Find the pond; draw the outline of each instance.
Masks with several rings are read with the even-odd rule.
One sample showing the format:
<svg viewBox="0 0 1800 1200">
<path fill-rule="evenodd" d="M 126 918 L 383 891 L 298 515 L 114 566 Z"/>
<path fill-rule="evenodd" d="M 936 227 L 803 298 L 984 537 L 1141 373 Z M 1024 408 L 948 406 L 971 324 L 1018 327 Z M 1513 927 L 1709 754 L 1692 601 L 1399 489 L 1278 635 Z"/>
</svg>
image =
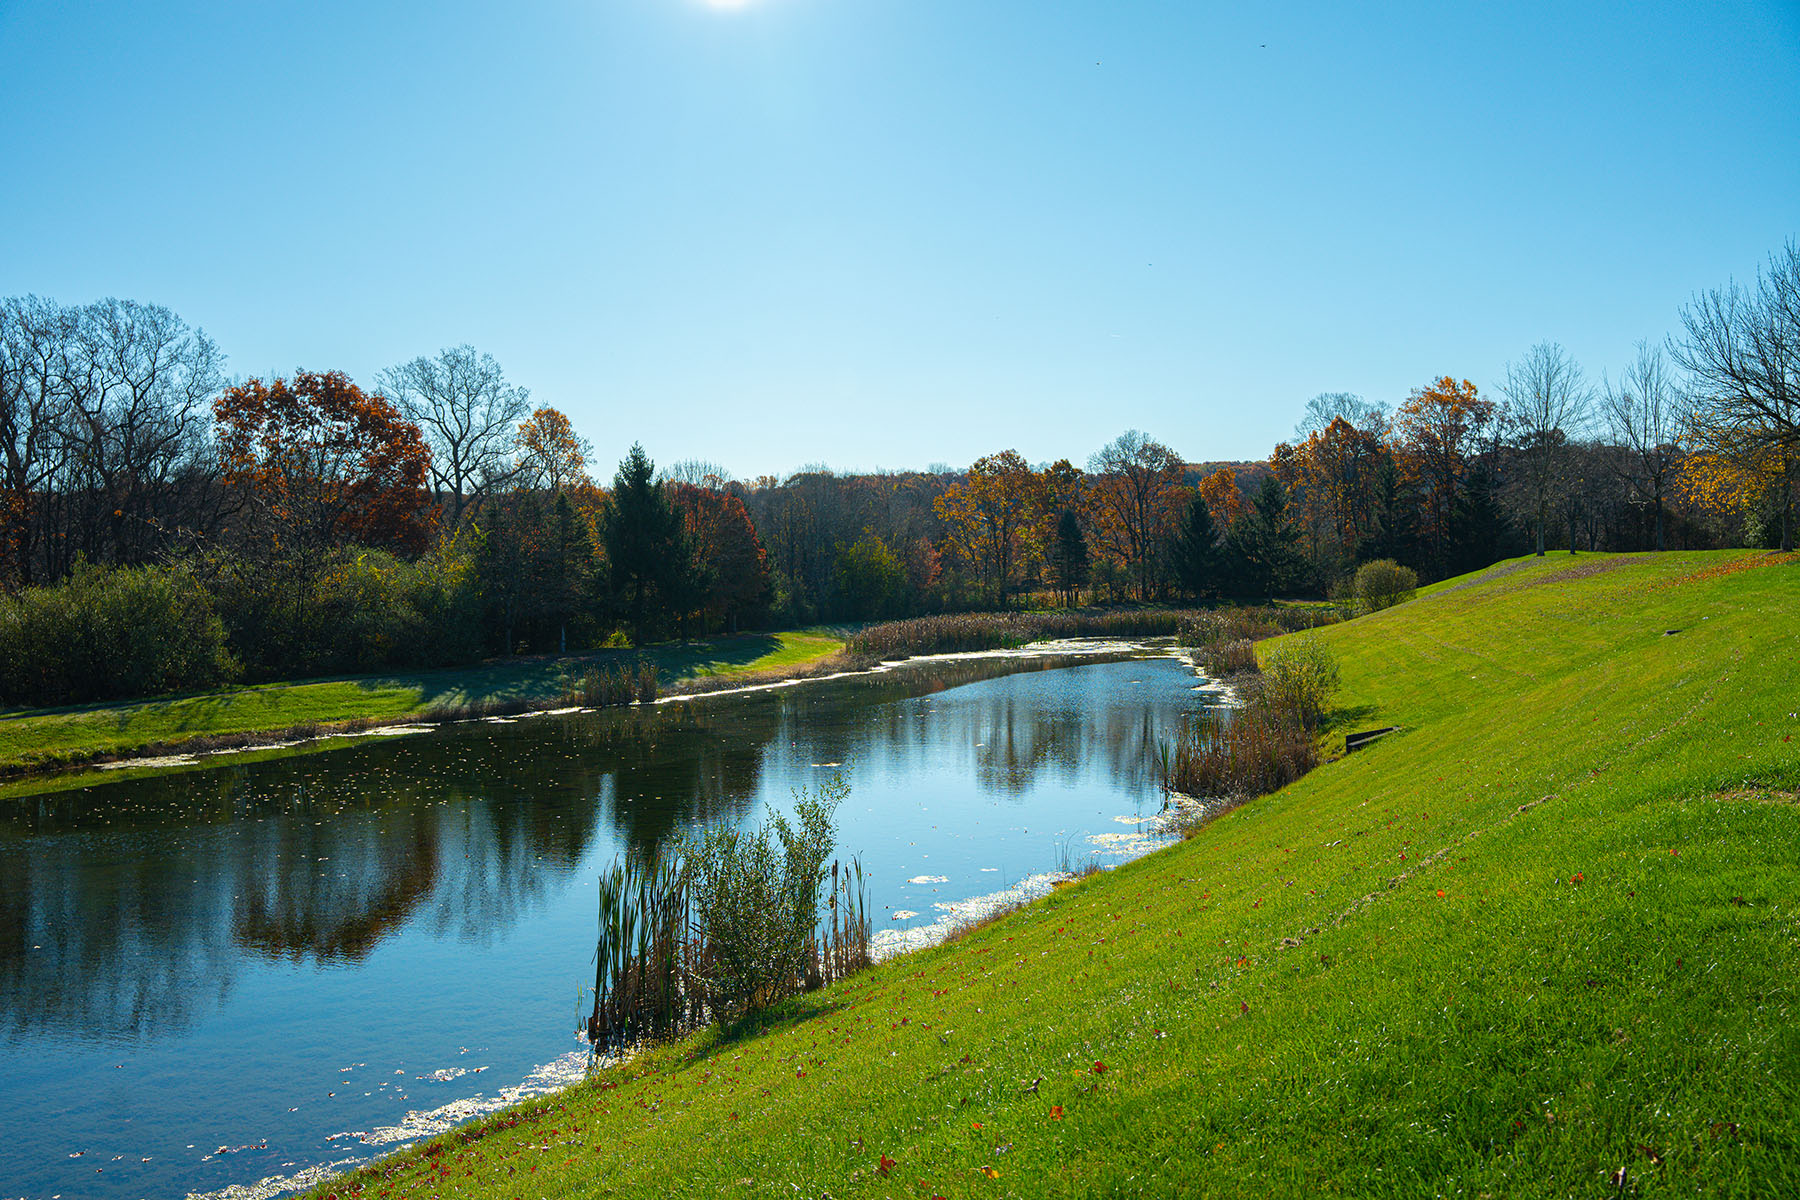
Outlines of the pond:
<svg viewBox="0 0 1800 1200">
<path fill-rule="evenodd" d="M 0 1055 L 12 1125 L 0 1147 L 0 1198 L 270 1195 L 322 1166 L 355 1162 L 580 1073 L 579 987 L 591 980 L 598 872 L 624 850 L 644 850 L 712 821 L 752 821 L 840 772 L 852 791 L 838 812 L 840 850 L 861 857 L 879 946 L 890 947 L 997 894 L 1028 895 L 1060 861 L 1119 861 L 1156 843 L 1162 797 L 1156 755 L 1205 684 L 1184 661 L 1157 650 L 1087 647 L 1085 653 L 924 659 L 876 674 L 629 709 L 460 724 L 256 762 L 211 757 L 205 766 L 0 803 Z"/>
</svg>

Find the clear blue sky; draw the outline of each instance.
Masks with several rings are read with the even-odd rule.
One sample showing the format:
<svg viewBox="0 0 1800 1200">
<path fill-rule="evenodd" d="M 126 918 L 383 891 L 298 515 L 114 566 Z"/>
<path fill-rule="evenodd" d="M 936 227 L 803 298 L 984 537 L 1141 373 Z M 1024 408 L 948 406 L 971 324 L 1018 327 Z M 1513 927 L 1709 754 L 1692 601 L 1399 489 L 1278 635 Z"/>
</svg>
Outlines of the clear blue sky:
<svg viewBox="0 0 1800 1200">
<path fill-rule="evenodd" d="M 396 361 L 465 341 L 494 354 L 535 399 L 564 408 L 593 443 L 604 475 L 635 438 L 660 462 L 704 457 L 745 476 L 823 461 L 842 469 L 956 464 L 1010 445 L 1034 461 L 1085 455 L 1128 426 L 1146 429 L 1192 459 L 1263 457 L 1315 392 L 1344 389 L 1391 403 L 1439 373 L 1495 384 L 1504 362 L 1540 339 L 1560 339 L 1594 375 L 1623 363 L 1635 339 L 1663 337 L 1692 291 L 1746 275 L 1800 227 L 1800 4 L 987 3 L 962 0 L 557 0 L 175 4 L 0 0 L 0 294 L 35 292 L 73 303 L 111 295 L 163 302 L 216 337 L 239 375 L 340 367 L 362 381 Z"/>
</svg>

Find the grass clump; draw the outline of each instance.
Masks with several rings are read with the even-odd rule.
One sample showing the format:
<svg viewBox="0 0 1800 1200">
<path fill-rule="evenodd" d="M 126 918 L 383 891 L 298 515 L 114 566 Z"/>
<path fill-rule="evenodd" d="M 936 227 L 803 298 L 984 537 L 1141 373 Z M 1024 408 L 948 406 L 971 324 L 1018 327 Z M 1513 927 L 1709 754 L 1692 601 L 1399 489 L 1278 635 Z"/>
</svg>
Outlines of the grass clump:
<svg viewBox="0 0 1800 1200">
<path fill-rule="evenodd" d="M 683 841 L 658 862 L 622 861 L 601 876 L 595 983 L 587 1033 L 597 1052 L 662 1039 L 717 1021 L 738 1022 L 790 997 L 841 979 L 870 965 L 872 940 L 860 864 L 831 862 L 837 838 L 833 812 L 849 791 L 843 780 L 832 780 L 815 794 L 797 793 L 794 818 L 778 813 L 756 830 L 717 828 Z"/>
<path fill-rule="evenodd" d="M 571 683 L 561 697 L 565 705 L 595 708 L 630 704 L 634 702 L 653 703 L 658 696 L 658 673 L 654 663 L 643 660 L 609 667 L 589 666 Z"/>
</svg>

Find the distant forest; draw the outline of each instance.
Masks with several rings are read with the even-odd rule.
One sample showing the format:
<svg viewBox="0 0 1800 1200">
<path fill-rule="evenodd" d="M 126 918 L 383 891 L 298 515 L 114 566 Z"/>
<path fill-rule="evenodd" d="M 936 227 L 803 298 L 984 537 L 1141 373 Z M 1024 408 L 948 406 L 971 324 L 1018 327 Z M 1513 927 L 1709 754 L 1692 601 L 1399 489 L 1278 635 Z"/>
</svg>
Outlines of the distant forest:
<svg viewBox="0 0 1800 1200">
<path fill-rule="evenodd" d="M 534 404 L 491 356 L 461 345 L 387 369 L 362 387 L 335 371 L 229 381 L 217 345 L 164 306 L 114 299 L 72 308 L 33 296 L 0 300 L 0 703 L 52 703 L 254 680 L 463 663 L 493 654 L 546 653 L 665 637 L 987 608 L 1334 595 L 1361 562 L 1391 559 L 1430 581 L 1524 552 L 1792 545 L 1793 499 L 1800 454 L 1800 250 L 1789 244 L 1751 284 L 1701 293 L 1681 314 L 1682 334 L 1595 379 L 1553 342 L 1529 348 L 1488 394 L 1454 375 L 1433 379 L 1393 404 L 1337 392 L 1307 401 L 1293 435 L 1258 463 L 1198 463 L 1155 437 L 1129 430 L 1084 458 L 1036 465 L 1001 449 L 958 471 L 838 474 L 822 467 L 743 480 L 708 462 L 655 465 L 635 446 L 604 480 L 588 443 L 557 408 Z"/>
</svg>

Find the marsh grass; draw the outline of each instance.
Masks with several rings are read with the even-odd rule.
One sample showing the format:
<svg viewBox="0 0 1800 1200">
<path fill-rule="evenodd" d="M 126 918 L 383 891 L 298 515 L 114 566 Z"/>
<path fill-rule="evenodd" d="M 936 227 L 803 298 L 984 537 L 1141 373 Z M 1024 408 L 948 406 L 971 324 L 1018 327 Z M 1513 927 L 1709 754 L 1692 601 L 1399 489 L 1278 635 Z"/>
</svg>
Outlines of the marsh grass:
<svg viewBox="0 0 1800 1200">
<path fill-rule="evenodd" d="M 655 664 L 645 659 L 609 667 L 589 666 L 569 684 L 561 698 L 564 705 L 595 708 L 624 705 L 635 702 L 652 704 L 658 696 L 658 673 Z"/>
<path fill-rule="evenodd" d="M 888 622 L 870 626 L 850 637 L 849 653 L 868 659 L 895 659 L 914 655 L 1014 648 L 1036 641 L 1082 637 L 1109 638 L 1172 636 L 1199 614 L 1191 610 L 1157 609 L 1125 609 L 1113 610 L 1037 613 L 1008 612 L 943 615 Z"/>
<path fill-rule="evenodd" d="M 626 857 L 600 876 L 593 1002 L 584 1029 L 596 1055 L 688 1033 L 714 1022 L 738 1022 L 790 997 L 837 982 L 871 965 L 872 929 L 860 860 L 826 862 L 836 839 L 830 813 L 848 791 L 842 781 L 832 781 L 815 796 L 798 793 L 794 821 L 778 813 L 759 830 L 714 829 L 652 862 Z"/>
</svg>

